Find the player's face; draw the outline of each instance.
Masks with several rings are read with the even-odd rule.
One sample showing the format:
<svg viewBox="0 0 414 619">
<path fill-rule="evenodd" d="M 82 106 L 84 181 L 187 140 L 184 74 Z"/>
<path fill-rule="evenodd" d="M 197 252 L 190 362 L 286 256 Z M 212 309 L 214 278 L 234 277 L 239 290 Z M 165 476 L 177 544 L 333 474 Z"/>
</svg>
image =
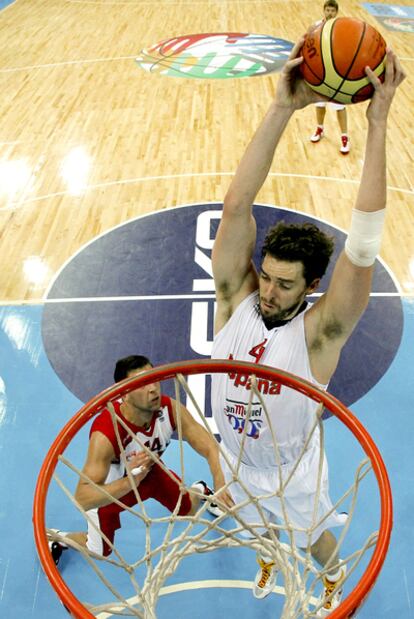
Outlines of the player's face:
<svg viewBox="0 0 414 619">
<path fill-rule="evenodd" d="M 331 6 L 327 6 L 325 7 L 324 8 L 324 15 L 326 20 L 332 19 L 336 17 L 338 12 L 336 8 Z"/>
<path fill-rule="evenodd" d="M 157 411 L 160 407 L 161 397 L 160 386 L 160 382 L 154 382 L 130 392 L 125 396 L 125 401 L 140 413 L 147 413 L 151 414 Z M 139 374 L 145 371 L 152 369 L 150 365 L 147 365 L 142 368 L 128 372 L 128 378 Z"/>
<path fill-rule="evenodd" d="M 263 318 L 268 321 L 286 320 L 294 316 L 296 312 L 304 301 L 305 297 L 311 290 L 306 286 L 306 282 L 303 273 L 303 266 L 301 262 L 290 262 L 279 260 L 268 254 L 264 257 L 260 273 L 259 282 L 260 311 Z"/>
</svg>

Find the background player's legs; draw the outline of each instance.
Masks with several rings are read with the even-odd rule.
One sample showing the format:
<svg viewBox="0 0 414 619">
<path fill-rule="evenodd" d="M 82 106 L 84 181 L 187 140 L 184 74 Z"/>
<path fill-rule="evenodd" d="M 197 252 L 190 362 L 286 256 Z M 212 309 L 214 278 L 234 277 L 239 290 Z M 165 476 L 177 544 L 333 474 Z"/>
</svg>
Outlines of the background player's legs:
<svg viewBox="0 0 414 619">
<path fill-rule="evenodd" d="M 342 109 L 337 110 L 337 115 L 339 126 L 340 126 L 341 134 L 347 134 L 348 132 L 347 117 L 347 111 L 345 107 Z"/>
<path fill-rule="evenodd" d="M 319 126 L 323 126 L 326 112 L 326 107 L 324 106 L 316 106 L 316 115 L 317 123 Z"/>
<path fill-rule="evenodd" d="M 345 106 L 341 109 L 337 109 L 337 117 L 341 132 L 341 143 L 340 152 L 343 154 L 347 154 L 350 150 L 350 143 L 348 133 L 347 111 Z"/>
<path fill-rule="evenodd" d="M 310 140 L 315 143 L 320 141 L 324 134 L 324 122 L 326 111 L 326 103 L 321 102 L 316 104 L 315 103 L 316 113 L 317 126 L 315 131 L 311 137 Z"/>
</svg>

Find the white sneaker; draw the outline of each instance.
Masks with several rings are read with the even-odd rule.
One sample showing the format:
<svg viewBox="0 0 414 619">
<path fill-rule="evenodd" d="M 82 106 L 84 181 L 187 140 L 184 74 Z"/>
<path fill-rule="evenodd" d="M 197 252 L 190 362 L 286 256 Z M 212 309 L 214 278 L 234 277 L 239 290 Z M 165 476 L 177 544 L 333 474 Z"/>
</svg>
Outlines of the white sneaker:
<svg viewBox="0 0 414 619">
<path fill-rule="evenodd" d="M 314 143 L 319 142 L 324 136 L 324 132 L 323 127 L 317 126 L 317 127 L 313 135 L 311 136 L 310 141 Z"/>
<path fill-rule="evenodd" d="M 200 491 L 204 497 L 211 496 L 215 493 L 202 479 L 200 481 L 193 483 L 191 487 Z M 215 517 L 220 517 L 226 513 L 215 503 L 207 502 L 207 511 Z M 203 497 L 202 500 L 206 500 Z"/>
<path fill-rule="evenodd" d="M 291 547 L 285 543 L 279 542 L 276 547 L 274 557 L 264 557 L 259 553 L 257 553 L 257 561 L 260 566 L 255 578 L 253 590 L 254 597 L 261 599 L 270 594 L 274 589 L 278 573 L 286 563 L 291 555 L 292 551 Z"/>
<path fill-rule="evenodd" d="M 324 575 L 323 580 L 324 589 L 319 602 L 325 601 L 323 605 L 316 615 L 318 619 L 323 619 L 329 616 L 341 603 L 343 592 L 343 585 L 346 575 L 346 566 L 342 566 L 342 576 L 335 582 L 331 581 Z"/>
<path fill-rule="evenodd" d="M 256 575 L 254 583 L 253 592 L 254 597 L 258 599 L 262 599 L 271 593 L 274 589 L 278 573 L 278 570 L 274 561 L 268 561 L 258 556 L 257 561 L 260 567 Z"/>
<path fill-rule="evenodd" d="M 343 154 L 348 154 L 350 150 L 350 140 L 348 136 L 346 135 L 342 135 L 341 138 L 341 143 L 340 152 Z"/>
</svg>

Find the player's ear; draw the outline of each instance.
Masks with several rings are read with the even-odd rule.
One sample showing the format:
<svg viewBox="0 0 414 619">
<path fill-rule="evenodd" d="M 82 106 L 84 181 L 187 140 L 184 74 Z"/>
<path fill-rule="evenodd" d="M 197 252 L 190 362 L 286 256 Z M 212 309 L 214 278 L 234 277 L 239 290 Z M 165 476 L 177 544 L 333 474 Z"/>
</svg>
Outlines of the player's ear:
<svg viewBox="0 0 414 619">
<path fill-rule="evenodd" d="M 319 278 L 315 278 L 307 287 L 307 294 L 311 294 L 316 291 L 319 286 L 321 279 Z"/>
</svg>

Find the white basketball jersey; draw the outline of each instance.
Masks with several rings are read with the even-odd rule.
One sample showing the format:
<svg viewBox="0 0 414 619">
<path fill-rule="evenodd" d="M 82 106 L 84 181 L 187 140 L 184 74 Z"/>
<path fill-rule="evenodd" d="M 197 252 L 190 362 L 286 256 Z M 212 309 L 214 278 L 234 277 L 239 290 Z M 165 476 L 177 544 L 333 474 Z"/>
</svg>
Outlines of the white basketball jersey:
<svg viewBox="0 0 414 619">
<path fill-rule="evenodd" d="M 290 372 L 324 388 L 315 381 L 311 373 L 304 329 L 304 311 L 283 326 L 267 329 L 258 309 L 258 290 L 247 297 L 238 307 L 227 323 L 215 337 L 212 352 L 212 358 L 221 359 L 231 358 L 270 366 Z M 264 400 L 278 445 L 282 464 L 294 462 L 299 455 L 313 425 L 318 404 L 302 394 L 277 382 L 258 380 L 258 388 Z M 235 456 L 239 456 L 251 388 L 247 377 L 239 374 L 212 374 L 212 411 L 224 445 Z M 246 436 L 242 458 L 244 464 L 262 468 L 275 467 L 277 462 L 270 427 L 260 401 L 254 395 L 251 416 L 247 423 Z M 311 445 L 320 439 L 317 430 Z"/>
</svg>

